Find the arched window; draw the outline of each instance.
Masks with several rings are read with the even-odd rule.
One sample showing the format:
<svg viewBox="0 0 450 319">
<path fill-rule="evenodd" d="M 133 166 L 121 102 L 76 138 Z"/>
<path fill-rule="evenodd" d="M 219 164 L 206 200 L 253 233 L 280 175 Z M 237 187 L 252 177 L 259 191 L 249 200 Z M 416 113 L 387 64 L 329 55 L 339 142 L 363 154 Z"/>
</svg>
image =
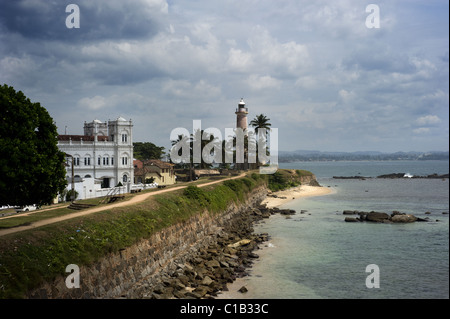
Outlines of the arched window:
<svg viewBox="0 0 450 319">
<path fill-rule="evenodd" d="M 128 181 L 128 177 L 125 173 L 123 176 L 123 182 L 126 183 Z"/>
</svg>

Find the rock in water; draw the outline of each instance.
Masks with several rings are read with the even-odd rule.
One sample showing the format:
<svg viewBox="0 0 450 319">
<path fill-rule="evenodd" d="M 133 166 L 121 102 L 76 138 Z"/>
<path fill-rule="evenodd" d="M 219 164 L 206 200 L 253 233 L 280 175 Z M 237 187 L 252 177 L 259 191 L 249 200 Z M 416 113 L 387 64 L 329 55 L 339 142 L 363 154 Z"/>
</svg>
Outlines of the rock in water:
<svg viewBox="0 0 450 319">
<path fill-rule="evenodd" d="M 368 221 L 378 222 L 382 222 L 386 220 L 389 220 L 389 216 L 387 213 L 381 212 L 371 212 L 367 214 L 366 219 Z"/>
<path fill-rule="evenodd" d="M 242 293 L 245 293 L 249 290 L 244 286 L 242 286 L 238 291 Z"/>
<path fill-rule="evenodd" d="M 401 223 L 407 223 L 414 222 L 418 219 L 413 215 L 409 214 L 404 214 L 406 215 L 396 215 L 392 216 L 391 220 L 392 222 Z"/>
</svg>

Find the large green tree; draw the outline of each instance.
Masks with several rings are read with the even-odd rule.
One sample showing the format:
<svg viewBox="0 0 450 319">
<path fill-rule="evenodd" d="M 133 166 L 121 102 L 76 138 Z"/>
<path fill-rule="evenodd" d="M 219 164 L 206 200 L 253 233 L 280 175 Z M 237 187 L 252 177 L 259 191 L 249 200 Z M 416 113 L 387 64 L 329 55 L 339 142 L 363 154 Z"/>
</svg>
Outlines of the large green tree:
<svg viewBox="0 0 450 319">
<path fill-rule="evenodd" d="M 133 148 L 134 157 L 140 160 L 157 159 L 161 159 L 161 158 L 164 154 L 164 147 L 160 147 L 150 142 L 134 142 L 133 144 L 134 150 Z"/>
<path fill-rule="evenodd" d="M 33 103 L 20 91 L 16 92 L 14 88 L 5 84 L 0 87 L 0 205 L 28 205 L 32 204 L 41 205 L 51 203 L 58 193 L 63 191 L 66 185 L 66 171 L 64 165 L 66 155 L 57 148 L 57 128 L 46 109 L 38 103 Z"/>
</svg>

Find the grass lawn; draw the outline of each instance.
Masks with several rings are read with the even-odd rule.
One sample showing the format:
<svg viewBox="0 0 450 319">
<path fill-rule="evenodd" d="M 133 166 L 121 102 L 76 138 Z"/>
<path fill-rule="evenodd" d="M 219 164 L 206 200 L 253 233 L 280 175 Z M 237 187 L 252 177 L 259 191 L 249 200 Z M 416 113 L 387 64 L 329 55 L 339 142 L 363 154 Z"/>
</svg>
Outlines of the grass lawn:
<svg viewBox="0 0 450 319">
<path fill-rule="evenodd" d="M 64 204 L 58 204 L 46 206 L 38 210 L 30 212 L 19 213 L 4 217 L 0 217 L 0 229 L 16 227 L 33 224 L 31 223 L 42 220 L 70 214 L 75 214 L 81 211 L 66 208 L 70 204 L 69 202 Z M 168 189 L 181 186 L 198 185 L 221 179 L 227 178 L 227 176 L 222 176 L 221 178 L 215 177 L 212 178 L 208 177 L 203 177 L 196 181 L 188 182 L 182 182 L 164 187 L 164 189 Z M 109 203 L 101 204 L 102 198 L 90 198 L 92 199 L 78 200 L 75 203 L 87 204 L 91 204 L 97 207 L 108 206 Z M 140 192 L 131 194 L 129 193 L 124 194 L 124 199 L 121 201 L 126 201 L 137 195 L 147 193 L 155 192 L 161 189 L 157 188 L 150 189 L 147 189 Z M 62 208 L 56 208 L 60 206 Z M 9 212 L 10 210 L 4 212 Z"/>
</svg>

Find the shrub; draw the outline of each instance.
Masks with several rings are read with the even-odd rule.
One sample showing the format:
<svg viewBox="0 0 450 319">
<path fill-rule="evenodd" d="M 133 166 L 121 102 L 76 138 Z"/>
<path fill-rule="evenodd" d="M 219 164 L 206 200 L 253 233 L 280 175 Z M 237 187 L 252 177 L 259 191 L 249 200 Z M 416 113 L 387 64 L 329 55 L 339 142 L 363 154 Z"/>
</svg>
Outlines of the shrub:
<svg viewBox="0 0 450 319">
<path fill-rule="evenodd" d="M 72 201 L 72 195 L 74 195 L 73 201 L 74 200 L 78 197 L 78 192 L 75 190 L 71 189 L 67 191 L 65 196 L 65 200 L 68 201 Z"/>
<path fill-rule="evenodd" d="M 191 199 L 197 201 L 202 206 L 206 206 L 210 202 L 207 194 L 204 189 L 200 188 L 191 185 L 184 189 L 183 194 L 185 196 L 189 199 Z"/>
</svg>

